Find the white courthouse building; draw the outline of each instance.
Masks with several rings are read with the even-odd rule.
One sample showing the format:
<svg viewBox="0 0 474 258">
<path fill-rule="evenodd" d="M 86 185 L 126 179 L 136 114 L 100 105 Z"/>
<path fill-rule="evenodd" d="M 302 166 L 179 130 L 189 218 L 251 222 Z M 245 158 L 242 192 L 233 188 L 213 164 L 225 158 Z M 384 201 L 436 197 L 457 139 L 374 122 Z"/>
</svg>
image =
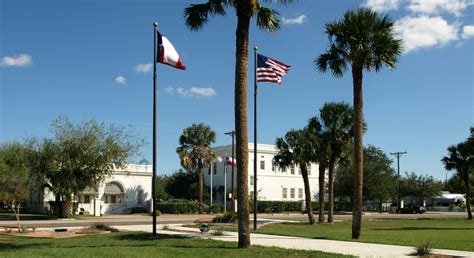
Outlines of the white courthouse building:
<svg viewBox="0 0 474 258">
<path fill-rule="evenodd" d="M 131 208 L 138 207 L 142 207 L 148 210 L 150 208 L 152 179 L 152 165 L 145 165 L 129 164 L 123 169 L 115 169 L 110 177 L 105 180 L 102 184 L 94 188 L 87 188 L 76 196 L 73 197 L 73 202 L 77 204 L 77 209 L 76 213 L 87 215 L 98 216 L 105 214 L 127 214 Z M 40 213 L 50 213 L 55 199 L 55 195 L 47 186 L 32 193 L 30 198 L 27 202 L 27 206 L 31 212 Z"/>
<path fill-rule="evenodd" d="M 273 166 L 273 158 L 278 152 L 276 145 L 262 144 L 257 144 L 257 184 L 258 200 L 279 201 L 299 201 L 304 200 L 304 184 L 300 168 L 296 164 L 285 169 L 281 169 L 277 166 Z M 211 187 L 211 178 L 212 176 L 213 199 L 213 204 L 222 204 L 224 200 L 222 195 L 225 189 L 228 197 L 231 192 L 231 173 L 232 167 L 227 164 L 226 171 L 226 177 L 224 176 L 225 156 L 231 157 L 232 149 L 232 145 L 214 147 L 213 150 L 218 157 L 222 157 L 222 161 L 215 162 L 211 172 L 207 171 L 203 172 L 205 184 Z M 313 201 L 317 200 L 319 192 L 318 185 L 318 164 L 312 162 L 308 167 L 309 182 Z M 248 143 L 249 153 L 249 162 L 248 166 L 249 194 L 254 192 L 254 143 Z M 237 188 L 237 167 L 234 167 L 234 187 Z M 240 161 L 236 160 L 237 164 Z"/>
</svg>

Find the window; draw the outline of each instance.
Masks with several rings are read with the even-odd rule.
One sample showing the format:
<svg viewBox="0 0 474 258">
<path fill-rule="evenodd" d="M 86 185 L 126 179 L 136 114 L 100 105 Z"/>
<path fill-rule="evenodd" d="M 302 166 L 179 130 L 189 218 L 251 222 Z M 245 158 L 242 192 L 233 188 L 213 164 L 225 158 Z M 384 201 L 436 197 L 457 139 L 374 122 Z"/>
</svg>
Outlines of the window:
<svg viewBox="0 0 474 258">
<path fill-rule="evenodd" d="M 263 160 L 261 161 L 260 162 L 260 169 L 263 170 L 265 169 L 265 161 Z"/>
<path fill-rule="evenodd" d="M 287 188 L 282 188 L 282 197 L 283 199 L 287 199 Z"/>
<path fill-rule="evenodd" d="M 276 168 L 275 164 L 272 164 L 272 172 L 275 172 Z"/>
<path fill-rule="evenodd" d="M 250 176 L 250 186 L 253 186 L 254 184 L 254 176 Z"/>
<path fill-rule="evenodd" d="M 307 167 L 308 172 L 308 176 L 312 175 L 311 174 L 311 164 L 308 164 Z"/>
<path fill-rule="evenodd" d="M 291 168 L 291 174 L 294 175 L 295 173 L 295 165 L 292 165 Z"/>
<path fill-rule="evenodd" d="M 84 203 L 90 203 L 90 195 L 85 195 L 84 198 Z"/>
<path fill-rule="evenodd" d="M 110 203 L 116 203 L 117 199 L 116 201 L 116 195 L 111 195 L 110 198 Z"/>
<path fill-rule="evenodd" d="M 215 162 L 213 165 L 213 174 L 216 175 L 217 171 L 217 165 Z"/>
<path fill-rule="evenodd" d="M 295 198 L 295 188 L 291 188 L 290 191 L 290 198 L 293 199 Z"/>
<path fill-rule="evenodd" d="M 298 190 L 298 199 L 303 199 L 303 190 L 304 189 L 300 188 Z"/>
</svg>

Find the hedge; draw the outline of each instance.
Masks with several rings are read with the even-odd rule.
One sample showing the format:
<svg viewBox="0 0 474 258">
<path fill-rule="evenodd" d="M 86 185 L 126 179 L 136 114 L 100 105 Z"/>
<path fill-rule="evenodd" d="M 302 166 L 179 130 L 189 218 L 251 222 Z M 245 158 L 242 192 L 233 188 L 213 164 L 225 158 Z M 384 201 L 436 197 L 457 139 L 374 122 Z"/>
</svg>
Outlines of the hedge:
<svg viewBox="0 0 474 258">
<path fill-rule="evenodd" d="M 302 208 L 302 201 L 257 201 L 257 212 L 262 213 L 269 213 L 290 212 L 301 212 Z M 319 206 L 318 202 L 312 202 L 312 207 L 313 211 L 318 210 Z M 253 203 L 250 203 L 250 212 L 253 212 Z"/>
<path fill-rule="evenodd" d="M 165 201 L 161 202 L 157 202 L 156 205 L 156 209 L 160 211 L 161 213 L 172 214 L 189 214 L 198 213 L 199 209 L 199 203 L 195 201 Z M 203 205 L 203 211 L 206 211 L 208 209 L 207 205 Z"/>
</svg>

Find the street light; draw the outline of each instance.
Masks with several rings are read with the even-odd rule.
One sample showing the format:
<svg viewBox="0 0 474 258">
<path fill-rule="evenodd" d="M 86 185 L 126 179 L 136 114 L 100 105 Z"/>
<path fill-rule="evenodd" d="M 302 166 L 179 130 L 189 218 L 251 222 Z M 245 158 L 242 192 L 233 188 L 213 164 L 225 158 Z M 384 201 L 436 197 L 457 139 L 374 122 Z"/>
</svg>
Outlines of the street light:
<svg viewBox="0 0 474 258">
<path fill-rule="evenodd" d="M 397 180 L 397 193 L 398 197 L 397 204 L 397 213 L 399 213 L 401 212 L 400 191 L 400 166 L 399 164 L 400 156 L 408 153 L 405 151 L 401 152 L 398 152 L 390 153 L 390 155 L 393 155 L 397 157 L 397 175 L 398 173 Z"/>
<path fill-rule="evenodd" d="M 232 164 L 231 179 L 231 186 L 232 199 L 231 207 L 233 213 L 235 210 L 235 198 L 234 179 L 234 164 Z M 232 131 L 224 133 L 226 135 L 230 135 L 232 138 L 232 155 L 231 153 L 232 162 L 234 163 L 234 142 L 235 132 L 233 129 Z"/>
</svg>

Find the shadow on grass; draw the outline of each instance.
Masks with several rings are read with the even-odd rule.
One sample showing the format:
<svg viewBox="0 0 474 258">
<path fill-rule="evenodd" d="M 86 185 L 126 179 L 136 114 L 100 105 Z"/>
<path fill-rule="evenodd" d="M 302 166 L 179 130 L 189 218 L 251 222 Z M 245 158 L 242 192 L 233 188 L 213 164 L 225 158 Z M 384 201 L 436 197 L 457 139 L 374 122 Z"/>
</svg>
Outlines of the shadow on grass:
<svg viewBox="0 0 474 258">
<path fill-rule="evenodd" d="M 171 235 L 158 234 L 157 236 L 153 236 L 151 233 L 139 232 L 137 233 L 125 233 L 114 236 L 115 239 L 120 240 L 125 240 L 130 241 L 128 240 L 137 241 L 145 241 L 164 240 L 164 239 L 171 240 L 181 239 L 185 238 L 181 236 Z"/>
<path fill-rule="evenodd" d="M 0 255 L 2 252 L 3 251 L 10 251 L 15 250 L 26 249 L 45 248 L 49 248 L 47 247 L 52 245 L 45 243 L 35 243 L 27 244 L 23 243 L 19 244 L 13 243 L 0 243 Z"/>
<path fill-rule="evenodd" d="M 451 230 L 473 230 L 473 228 L 452 228 L 434 227 L 403 227 L 399 228 L 375 228 L 371 230 L 389 231 L 398 230 L 398 231 L 411 230 Z"/>
</svg>

